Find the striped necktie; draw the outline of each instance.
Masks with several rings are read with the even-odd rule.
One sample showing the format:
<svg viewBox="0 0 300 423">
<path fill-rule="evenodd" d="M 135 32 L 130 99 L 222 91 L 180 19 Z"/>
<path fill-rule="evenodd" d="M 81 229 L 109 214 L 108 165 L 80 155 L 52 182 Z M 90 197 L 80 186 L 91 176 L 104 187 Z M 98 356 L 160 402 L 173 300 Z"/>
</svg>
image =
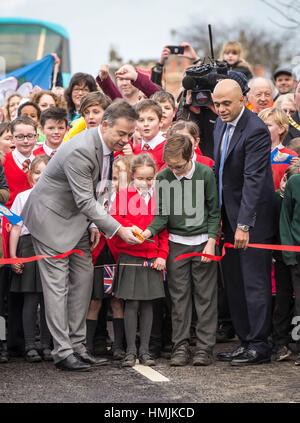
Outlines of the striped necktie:
<svg viewBox="0 0 300 423">
<path fill-rule="evenodd" d="M 143 147 L 144 152 L 145 151 L 149 151 L 147 150 L 151 149 L 150 145 L 147 143 L 145 143 Z"/>
<path fill-rule="evenodd" d="M 221 209 L 222 203 L 222 181 L 224 164 L 227 151 L 228 144 L 229 138 L 230 130 L 232 126 L 230 123 L 227 123 L 223 145 L 220 162 L 219 171 L 219 206 Z"/>
<path fill-rule="evenodd" d="M 22 169 L 24 173 L 28 173 L 30 167 L 30 163 L 31 163 L 30 159 L 27 159 L 23 161 L 22 165 Z"/>
</svg>

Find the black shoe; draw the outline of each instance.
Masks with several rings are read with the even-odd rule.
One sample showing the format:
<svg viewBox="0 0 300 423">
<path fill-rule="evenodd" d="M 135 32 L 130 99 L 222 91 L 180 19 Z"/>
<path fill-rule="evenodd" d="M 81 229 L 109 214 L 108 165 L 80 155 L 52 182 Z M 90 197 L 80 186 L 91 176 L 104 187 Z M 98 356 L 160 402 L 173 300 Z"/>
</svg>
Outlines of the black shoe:
<svg viewBox="0 0 300 423">
<path fill-rule="evenodd" d="M 235 336 L 235 332 L 232 326 L 225 326 L 221 325 L 217 330 L 216 335 L 216 343 L 221 343 L 230 342 Z"/>
<path fill-rule="evenodd" d="M 141 364 L 147 366 L 154 366 L 156 365 L 155 361 L 151 355 L 147 353 L 142 353 L 144 354 L 139 355 L 139 364 Z"/>
<path fill-rule="evenodd" d="M 235 358 L 231 361 L 231 365 L 236 366 L 240 366 L 258 364 L 270 362 L 271 360 L 270 356 L 266 356 L 259 353 L 256 350 L 252 349 L 246 349 L 243 354 L 242 354 Z"/>
<path fill-rule="evenodd" d="M 109 360 L 105 358 L 97 358 L 93 356 L 87 351 L 84 352 L 79 354 L 80 353 L 74 353 L 74 356 L 84 363 L 88 364 L 92 366 L 100 366 L 108 364 Z"/>
<path fill-rule="evenodd" d="M 7 351 L 3 349 L 1 350 L 0 351 L 0 363 L 7 363 L 9 360 L 9 356 Z"/>
<path fill-rule="evenodd" d="M 229 362 L 243 354 L 246 350 L 246 348 L 242 346 L 239 346 L 237 349 L 231 352 L 224 352 L 218 353 L 216 357 L 218 361 L 224 361 Z"/>
<path fill-rule="evenodd" d="M 120 349 L 115 349 L 113 352 L 113 360 L 119 361 L 124 359 L 126 354 L 124 350 Z"/>
<path fill-rule="evenodd" d="M 51 353 L 51 349 L 49 348 L 45 348 L 41 351 L 41 355 L 44 361 L 53 361 L 53 358 Z"/>
<path fill-rule="evenodd" d="M 68 357 L 60 361 L 55 364 L 56 367 L 61 370 L 72 371 L 88 371 L 91 369 L 91 365 L 83 362 L 77 358 L 74 354 L 70 354 Z"/>
<path fill-rule="evenodd" d="M 36 349 L 31 349 L 27 351 L 26 350 L 25 357 L 26 361 L 30 362 L 31 363 L 41 362 L 42 361 L 42 357 L 41 357 Z"/>
<path fill-rule="evenodd" d="M 127 353 L 122 363 L 122 367 L 131 367 L 135 366 L 136 362 L 136 355 L 132 353 Z"/>
</svg>

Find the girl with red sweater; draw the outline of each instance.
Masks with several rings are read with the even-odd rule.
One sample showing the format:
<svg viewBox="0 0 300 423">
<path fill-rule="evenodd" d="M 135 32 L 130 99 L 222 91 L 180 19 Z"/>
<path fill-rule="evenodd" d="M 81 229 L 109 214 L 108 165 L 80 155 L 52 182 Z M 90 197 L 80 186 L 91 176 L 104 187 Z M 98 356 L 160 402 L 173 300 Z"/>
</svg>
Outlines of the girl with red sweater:
<svg viewBox="0 0 300 423">
<path fill-rule="evenodd" d="M 122 364 L 123 367 L 131 367 L 135 365 L 137 352 L 135 342 L 136 338 L 138 310 L 140 314 L 140 336 L 139 359 L 140 364 L 151 366 L 156 364 L 149 354 L 149 342 L 153 317 L 152 300 L 164 297 L 164 290 L 162 272 L 165 268 L 166 260 L 168 253 L 168 232 L 164 229 L 149 242 L 134 246 L 124 243 L 117 235 L 112 240 L 119 251 L 118 265 L 113 289 L 117 298 L 125 300 L 125 311 L 124 315 L 125 333 L 127 344 L 126 356 Z M 155 202 L 153 186 L 156 170 L 155 162 L 149 154 L 145 153 L 134 158 L 131 165 L 132 182 L 128 188 L 119 192 L 111 209 L 111 215 L 122 224 L 126 226 L 136 225 L 142 232 L 152 222 L 155 212 Z"/>
</svg>

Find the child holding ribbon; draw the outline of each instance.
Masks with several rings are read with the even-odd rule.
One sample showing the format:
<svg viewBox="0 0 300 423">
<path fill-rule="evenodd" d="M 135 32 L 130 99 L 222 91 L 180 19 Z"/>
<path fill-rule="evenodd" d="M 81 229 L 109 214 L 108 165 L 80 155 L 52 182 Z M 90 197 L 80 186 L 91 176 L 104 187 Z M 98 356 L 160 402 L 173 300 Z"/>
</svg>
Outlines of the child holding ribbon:
<svg viewBox="0 0 300 423">
<path fill-rule="evenodd" d="M 168 253 L 168 234 L 165 228 L 151 240 L 139 245 L 132 246 L 123 242 L 117 235 L 112 239 L 119 251 L 118 265 L 113 288 L 116 297 L 125 301 L 125 311 L 124 315 L 125 333 L 127 344 L 126 356 L 122 363 L 122 367 L 131 367 L 135 365 L 137 353 L 136 343 L 137 321 L 138 312 L 140 312 L 140 336 L 139 359 L 140 364 L 151 366 L 155 365 L 155 361 L 151 357 L 149 353 L 149 342 L 153 317 L 152 300 L 165 296 L 163 283 L 162 270 L 164 270 Z M 132 182 L 127 189 L 119 191 L 111 210 L 111 215 L 125 226 L 137 225 L 140 231 L 144 230 L 153 221 L 155 210 L 155 202 L 153 186 L 156 170 L 155 162 L 148 153 L 134 157 L 131 166 L 131 174 Z"/>
<path fill-rule="evenodd" d="M 24 300 L 22 312 L 23 327 L 25 343 L 25 359 L 29 362 L 33 363 L 42 361 L 42 358 L 48 361 L 52 360 L 51 352 L 50 348 L 51 336 L 46 323 L 45 316 L 41 282 L 37 262 L 33 261 L 25 264 L 17 263 L 11 265 L 12 271 L 12 276 L 10 292 L 23 294 Z M 26 257 L 30 257 L 35 255 L 31 239 L 31 236 L 21 220 L 18 224 L 12 226 L 9 239 L 9 250 L 11 258 Z M 35 158 L 32 162 L 31 167 L 28 173 L 28 178 L 32 187 L 37 183 L 49 160 L 48 156 L 44 155 Z M 29 189 L 18 194 L 15 199 L 11 207 L 11 211 L 16 214 L 20 215 L 28 197 L 33 189 Z M 40 306 L 40 321 L 41 343 L 41 356 L 37 350 L 35 343 L 35 333 L 38 303 Z"/>
</svg>

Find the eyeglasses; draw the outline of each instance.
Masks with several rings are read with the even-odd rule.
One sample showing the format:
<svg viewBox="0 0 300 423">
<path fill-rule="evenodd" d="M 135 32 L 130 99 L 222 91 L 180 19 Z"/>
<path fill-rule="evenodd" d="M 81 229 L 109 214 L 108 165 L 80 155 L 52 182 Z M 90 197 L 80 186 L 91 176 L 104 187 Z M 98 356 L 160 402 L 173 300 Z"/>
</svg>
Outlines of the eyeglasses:
<svg viewBox="0 0 300 423">
<path fill-rule="evenodd" d="M 81 88 L 77 87 L 74 87 L 72 91 L 76 93 L 79 93 L 80 91 L 84 93 L 89 93 L 90 91 L 88 87 Z"/>
<path fill-rule="evenodd" d="M 186 161 L 186 163 L 182 165 L 178 166 L 172 166 L 167 163 L 168 168 L 171 170 L 179 171 L 184 170 L 187 165 L 189 162 L 190 161 Z"/>
<path fill-rule="evenodd" d="M 18 141 L 22 141 L 26 138 L 30 141 L 35 139 L 37 135 L 38 134 L 28 134 L 26 135 L 20 134 L 16 135 L 14 135 L 14 138 Z"/>
</svg>

